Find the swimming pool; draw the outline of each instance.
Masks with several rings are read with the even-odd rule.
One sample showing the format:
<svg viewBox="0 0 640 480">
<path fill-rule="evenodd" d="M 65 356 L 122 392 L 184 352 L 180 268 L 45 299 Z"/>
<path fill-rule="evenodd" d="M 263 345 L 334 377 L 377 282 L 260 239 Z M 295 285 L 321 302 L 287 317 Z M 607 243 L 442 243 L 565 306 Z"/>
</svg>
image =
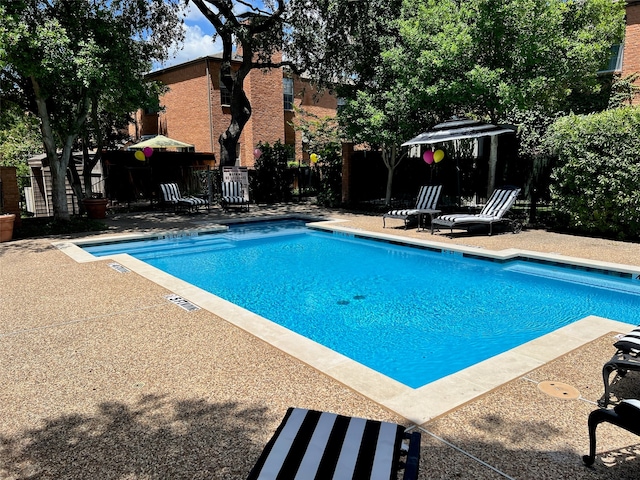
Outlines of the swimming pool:
<svg viewBox="0 0 640 480">
<path fill-rule="evenodd" d="M 94 255 L 112 255 L 124 252 L 343 354 L 412 388 L 417 388 L 494 356 L 589 315 L 595 315 L 630 323 L 637 322 L 634 315 L 640 305 L 640 281 L 631 274 L 594 269 L 587 271 L 532 259 L 500 260 L 438 248 L 416 248 L 387 241 L 374 241 L 351 234 L 330 233 L 305 227 L 304 222 L 288 221 L 235 225 L 225 233 L 89 246 L 83 247 Z"/>
</svg>

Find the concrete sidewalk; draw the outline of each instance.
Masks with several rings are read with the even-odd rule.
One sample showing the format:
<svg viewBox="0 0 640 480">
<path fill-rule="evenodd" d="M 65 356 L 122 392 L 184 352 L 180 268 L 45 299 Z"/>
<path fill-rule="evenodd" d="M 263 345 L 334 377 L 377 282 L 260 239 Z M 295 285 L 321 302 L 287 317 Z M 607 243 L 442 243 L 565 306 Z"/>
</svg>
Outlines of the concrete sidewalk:
<svg viewBox="0 0 640 480">
<path fill-rule="evenodd" d="M 134 273 L 124 275 L 107 266 L 108 260 L 79 264 L 50 244 L 70 236 L 9 242 L 0 246 L 0 479 L 192 478 L 243 479 L 290 405 L 408 424 L 404 419 L 314 369 L 205 310 L 188 312 L 165 300 L 170 291 Z M 640 439 L 606 424 L 598 428 L 598 456 L 594 469 L 584 468 L 580 458 L 588 449 L 586 419 L 602 392 L 601 367 L 613 355 L 612 332 L 418 427 L 422 432 L 421 478 L 620 479 L 640 476 Z M 310 205 L 285 205 L 229 214 L 214 209 L 210 214 L 176 215 L 167 212 L 117 213 L 107 219 L 110 231 L 91 235 L 98 237 L 115 233 L 198 228 L 224 219 L 287 214 L 301 214 L 344 219 L 347 227 L 424 239 L 432 236 L 427 232 L 382 227 L 382 218 L 318 209 Z M 516 248 L 640 266 L 640 245 L 526 230 L 517 235 L 437 237 L 437 241 L 495 250 Z M 567 384 L 579 390 L 580 398 L 571 400 L 552 397 L 539 387 L 544 380 Z M 639 374 L 631 372 L 614 387 L 618 396 L 640 397 Z"/>
</svg>

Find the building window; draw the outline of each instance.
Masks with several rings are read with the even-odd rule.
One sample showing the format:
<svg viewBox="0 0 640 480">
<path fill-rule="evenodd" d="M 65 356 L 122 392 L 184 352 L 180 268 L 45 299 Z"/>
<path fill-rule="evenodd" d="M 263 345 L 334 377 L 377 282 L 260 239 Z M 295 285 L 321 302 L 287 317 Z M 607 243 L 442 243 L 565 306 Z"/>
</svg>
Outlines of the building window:
<svg viewBox="0 0 640 480">
<path fill-rule="evenodd" d="M 293 110 L 294 100 L 294 93 L 293 78 L 283 78 L 283 83 L 284 105 L 284 110 Z"/>
<path fill-rule="evenodd" d="M 345 107 L 346 103 L 346 99 L 341 97 L 338 97 L 337 100 L 337 111 L 339 112 Z"/>
<path fill-rule="evenodd" d="M 623 44 L 616 44 L 611 47 L 610 51 L 610 55 L 607 64 L 597 73 L 604 73 L 620 71 L 622 70 L 623 52 Z"/>
<path fill-rule="evenodd" d="M 230 106 L 231 104 L 231 92 L 225 85 L 222 80 L 222 75 L 221 73 L 220 80 L 220 101 L 222 106 Z"/>
</svg>

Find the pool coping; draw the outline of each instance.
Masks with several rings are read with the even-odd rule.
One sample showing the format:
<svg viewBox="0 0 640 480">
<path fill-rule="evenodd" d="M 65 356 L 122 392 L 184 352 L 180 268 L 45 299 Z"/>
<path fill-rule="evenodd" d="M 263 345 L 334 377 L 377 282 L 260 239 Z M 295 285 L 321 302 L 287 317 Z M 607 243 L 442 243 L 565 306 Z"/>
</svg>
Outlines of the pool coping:
<svg viewBox="0 0 640 480">
<path fill-rule="evenodd" d="M 610 332 L 626 332 L 635 325 L 594 316 L 589 316 L 515 348 L 416 389 L 411 388 L 256 314 L 157 269 L 126 254 L 118 254 L 107 257 L 95 257 L 82 249 L 81 245 L 176 235 L 174 231 L 137 234 L 121 234 L 58 242 L 52 244 L 79 263 L 109 260 L 167 289 L 173 293 L 231 323 L 347 386 L 414 423 L 420 425 L 480 396 Z M 310 227 L 322 230 L 445 251 L 504 260 L 521 257 L 584 267 L 625 272 L 640 280 L 640 267 L 516 249 L 507 249 L 499 251 L 408 238 L 395 235 L 348 228 L 339 225 L 346 220 L 312 218 L 298 215 L 268 217 L 268 220 L 295 218 L 308 221 Z M 195 233 L 225 230 L 230 222 L 213 222 L 206 226 L 184 232 Z M 252 220 L 265 221 L 264 216 Z"/>
</svg>

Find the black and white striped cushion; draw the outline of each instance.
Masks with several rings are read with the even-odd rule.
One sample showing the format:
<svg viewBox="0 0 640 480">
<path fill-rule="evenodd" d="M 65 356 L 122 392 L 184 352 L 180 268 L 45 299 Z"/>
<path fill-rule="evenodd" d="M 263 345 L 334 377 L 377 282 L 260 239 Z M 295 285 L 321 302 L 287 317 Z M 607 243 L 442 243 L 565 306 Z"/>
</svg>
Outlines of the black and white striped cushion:
<svg viewBox="0 0 640 480">
<path fill-rule="evenodd" d="M 160 190 L 161 190 L 164 202 L 171 204 L 185 205 L 191 207 L 205 206 L 208 202 L 204 199 L 192 196 L 182 197 L 178 185 L 175 183 L 170 183 L 168 184 L 160 184 Z"/>
<path fill-rule="evenodd" d="M 396 424 L 290 407 L 283 421 L 270 441 L 266 446 L 247 480 L 330 479 L 380 479 L 389 480 L 398 468 L 398 463 L 404 428 Z"/>
<path fill-rule="evenodd" d="M 178 187 L 176 183 L 170 183 L 168 184 L 161 184 L 160 187 L 163 197 L 163 199 L 166 203 L 177 204 L 181 197 Z"/>
<path fill-rule="evenodd" d="M 420 213 L 419 210 L 413 209 L 407 209 L 403 210 L 394 210 L 390 211 L 385 215 L 388 216 L 402 216 L 402 217 L 406 216 L 417 215 Z"/>
<path fill-rule="evenodd" d="M 621 351 L 626 352 L 632 351 L 636 352 L 640 351 L 640 325 L 633 330 L 619 339 L 619 340 L 614 343 L 614 347 Z"/>
</svg>

